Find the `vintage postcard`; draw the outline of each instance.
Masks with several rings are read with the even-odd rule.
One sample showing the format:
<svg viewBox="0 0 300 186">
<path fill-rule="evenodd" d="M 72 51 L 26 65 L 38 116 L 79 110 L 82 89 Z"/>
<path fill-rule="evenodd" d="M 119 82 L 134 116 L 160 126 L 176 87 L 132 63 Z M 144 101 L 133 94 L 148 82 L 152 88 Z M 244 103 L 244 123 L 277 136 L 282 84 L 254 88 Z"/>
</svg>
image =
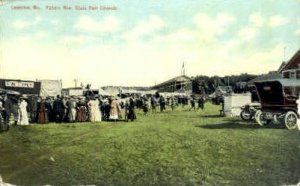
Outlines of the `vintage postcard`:
<svg viewBox="0 0 300 186">
<path fill-rule="evenodd" d="M 300 98 L 300 0 L 185 0 L 42 0 L 0 0 L 0 185 L 296 185 L 300 183 Z"/>
</svg>

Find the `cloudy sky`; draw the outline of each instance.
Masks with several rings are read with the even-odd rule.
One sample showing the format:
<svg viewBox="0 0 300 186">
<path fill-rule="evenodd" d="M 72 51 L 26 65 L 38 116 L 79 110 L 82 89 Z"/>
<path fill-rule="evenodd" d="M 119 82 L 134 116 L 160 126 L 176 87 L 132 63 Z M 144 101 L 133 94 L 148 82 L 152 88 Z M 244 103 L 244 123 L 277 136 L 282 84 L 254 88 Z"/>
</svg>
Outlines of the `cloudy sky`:
<svg viewBox="0 0 300 186">
<path fill-rule="evenodd" d="M 300 0 L 294 0 L 192 0 L 129 0 L 51 0 L 36 1 L 28 0 L 1 0 L 0 5 L 0 78 L 7 78 L 33 80 L 38 79 L 63 79 L 63 87 L 74 86 L 74 78 L 84 83 L 91 83 L 93 87 L 109 85 L 149 86 L 179 75 L 183 61 L 185 62 L 186 74 L 190 76 L 201 75 L 225 75 L 245 73 L 259 74 L 278 69 L 282 61 L 290 59 L 300 47 Z M 99 10 L 99 7 L 113 7 L 118 10 Z M 75 10 L 76 6 L 88 8 L 86 10 Z M 49 10 L 48 6 L 55 6 L 58 10 Z M 72 10 L 64 10 L 62 6 L 70 6 Z M 98 7 L 97 10 L 88 10 L 89 6 Z M 39 6 L 38 10 L 31 9 L 34 5 Z M 30 10 L 21 8 L 29 5 Z"/>
</svg>

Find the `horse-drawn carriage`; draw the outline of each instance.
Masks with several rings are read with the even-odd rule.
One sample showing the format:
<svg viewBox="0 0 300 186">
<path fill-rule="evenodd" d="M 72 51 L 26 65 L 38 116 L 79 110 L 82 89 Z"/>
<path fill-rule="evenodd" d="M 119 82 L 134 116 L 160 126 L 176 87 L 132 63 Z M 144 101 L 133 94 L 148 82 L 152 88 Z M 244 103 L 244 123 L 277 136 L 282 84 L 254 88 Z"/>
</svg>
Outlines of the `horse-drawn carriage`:
<svg viewBox="0 0 300 186">
<path fill-rule="evenodd" d="M 289 129 L 293 129 L 297 127 L 297 120 L 299 116 L 298 112 L 297 101 L 300 91 L 300 80 L 294 79 L 276 79 L 272 80 L 258 82 L 255 82 L 255 86 L 258 94 L 261 105 L 261 110 L 256 112 L 255 117 L 257 123 L 263 126 L 273 123 L 283 124 Z"/>
</svg>

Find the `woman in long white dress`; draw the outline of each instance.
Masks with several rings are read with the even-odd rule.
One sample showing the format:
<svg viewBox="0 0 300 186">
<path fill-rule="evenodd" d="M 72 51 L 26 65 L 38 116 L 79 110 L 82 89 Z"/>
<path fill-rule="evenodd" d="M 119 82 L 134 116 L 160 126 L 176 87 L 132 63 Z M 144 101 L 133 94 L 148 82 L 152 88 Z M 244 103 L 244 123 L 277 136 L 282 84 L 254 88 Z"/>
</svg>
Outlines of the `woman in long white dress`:
<svg viewBox="0 0 300 186">
<path fill-rule="evenodd" d="M 121 114 L 119 105 L 116 99 L 113 99 L 110 106 L 111 106 L 110 113 L 110 118 L 108 118 L 112 120 L 116 120 L 120 119 L 120 116 Z"/>
<path fill-rule="evenodd" d="M 94 104 L 94 100 L 89 100 L 87 104 L 88 105 L 89 117 L 89 121 L 94 122 L 95 122 L 95 117 Z"/>
<path fill-rule="evenodd" d="M 101 118 L 99 106 L 99 102 L 96 100 L 92 99 L 88 102 L 89 114 L 89 118 L 91 122 L 97 122 L 101 121 Z"/>
<path fill-rule="evenodd" d="M 95 118 L 97 122 L 100 122 L 102 119 L 102 117 L 100 109 L 100 103 L 98 99 L 96 99 L 95 102 L 95 110 L 96 114 L 95 112 L 96 117 Z"/>
<path fill-rule="evenodd" d="M 20 115 L 20 119 L 19 124 L 22 125 L 28 125 L 29 123 L 27 108 L 27 103 L 24 98 L 21 98 L 21 101 L 19 107 Z"/>
<path fill-rule="evenodd" d="M 71 122 L 75 122 L 76 118 L 76 102 L 72 97 L 67 104 L 69 112 L 68 113 L 69 121 Z"/>
</svg>

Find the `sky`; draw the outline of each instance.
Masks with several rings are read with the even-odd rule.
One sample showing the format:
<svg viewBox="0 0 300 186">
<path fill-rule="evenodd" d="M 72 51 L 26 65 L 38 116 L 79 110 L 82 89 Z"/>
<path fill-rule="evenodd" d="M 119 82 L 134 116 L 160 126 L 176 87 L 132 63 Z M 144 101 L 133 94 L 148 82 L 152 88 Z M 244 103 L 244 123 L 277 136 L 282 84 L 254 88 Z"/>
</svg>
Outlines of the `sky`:
<svg viewBox="0 0 300 186">
<path fill-rule="evenodd" d="M 235 75 L 243 73 L 260 74 L 278 69 L 282 62 L 290 59 L 300 49 L 300 0 L 184 0 L 81 0 L 0 0 L 0 78 L 5 78 L 29 80 L 44 79 L 58 79 L 63 81 L 63 87 L 75 86 L 74 78 L 84 84 L 91 83 L 93 88 L 107 85 L 120 86 L 151 86 L 179 75 L 184 61 L 186 75 L 191 76 L 203 75 L 214 76 Z M 65 10 L 63 6 L 71 8 Z"/>
</svg>

